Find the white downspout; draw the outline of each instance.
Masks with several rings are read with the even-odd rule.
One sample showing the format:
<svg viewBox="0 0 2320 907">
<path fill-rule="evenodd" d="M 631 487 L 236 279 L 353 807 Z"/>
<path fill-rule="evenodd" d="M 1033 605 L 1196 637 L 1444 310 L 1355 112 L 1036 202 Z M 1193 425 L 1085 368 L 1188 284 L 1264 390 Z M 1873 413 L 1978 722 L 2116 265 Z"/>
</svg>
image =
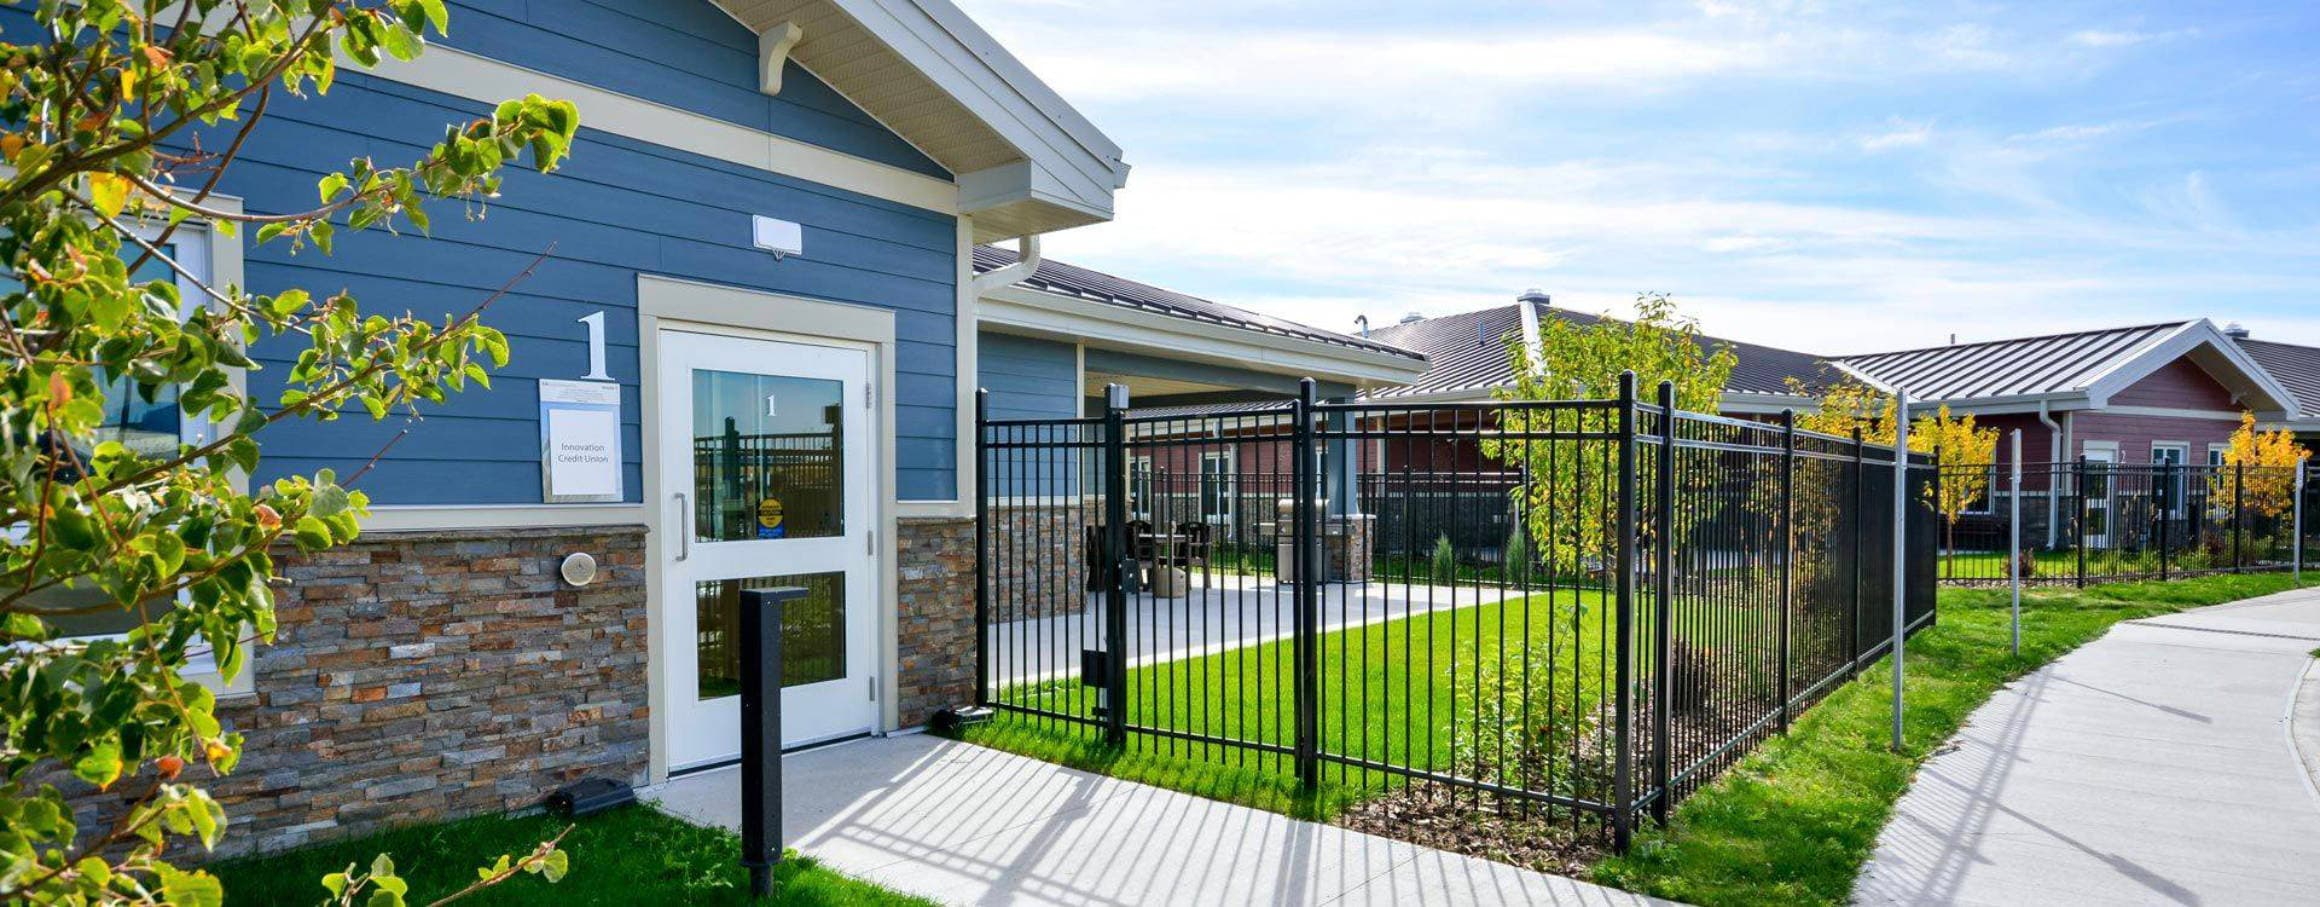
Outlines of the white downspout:
<svg viewBox="0 0 2320 907">
<path fill-rule="evenodd" d="M 2047 548 L 2052 549 L 2057 543 L 2057 526 L 2060 490 L 2057 486 L 2056 465 L 2063 461 L 2064 439 L 2061 426 L 2052 418 L 2049 400 L 2040 399 L 2037 414 L 2039 421 L 2050 430 L 2050 454 L 2047 472 Z"/>
<path fill-rule="evenodd" d="M 1040 234 L 1029 234 L 1018 238 L 1018 261 L 974 277 L 973 288 L 977 299 L 994 290 L 1018 283 L 1034 274 L 1041 263 Z"/>
</svg>

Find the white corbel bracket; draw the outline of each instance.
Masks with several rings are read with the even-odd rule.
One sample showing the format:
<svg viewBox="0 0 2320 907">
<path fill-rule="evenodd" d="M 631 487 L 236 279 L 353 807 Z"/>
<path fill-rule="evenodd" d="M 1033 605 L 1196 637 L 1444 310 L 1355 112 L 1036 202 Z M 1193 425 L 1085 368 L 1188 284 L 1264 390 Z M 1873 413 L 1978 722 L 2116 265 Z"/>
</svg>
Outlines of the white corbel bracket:
<svg viewBox="0 0 2320 907">
<path fill-rule="evenodd" d="M 802 28 L 791 22 L 785 21 L 770 26 L 759 34 L 760 92 L 770 95 L 777 95 L 781 89 L 784 65 L 788 59 L 790 52 L 802 37 Z"/>
</svg>

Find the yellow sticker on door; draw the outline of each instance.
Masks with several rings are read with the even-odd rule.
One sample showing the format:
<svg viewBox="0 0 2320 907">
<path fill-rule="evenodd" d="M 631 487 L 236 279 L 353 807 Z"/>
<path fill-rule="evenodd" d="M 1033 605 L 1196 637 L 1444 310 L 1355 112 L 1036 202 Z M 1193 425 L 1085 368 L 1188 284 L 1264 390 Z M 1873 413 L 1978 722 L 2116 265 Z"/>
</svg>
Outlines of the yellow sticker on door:
<svg viewBox="0 0 2320 907">
<path fill-rule="evenodd" d="M 761 539 L 780 539 L 785 537 L 786 529 L 783 522 L 784 516 L 783 506 L 777 498 L 768 496 L 760 500 L 757 510 L 757 537 Z"/>
</svg>

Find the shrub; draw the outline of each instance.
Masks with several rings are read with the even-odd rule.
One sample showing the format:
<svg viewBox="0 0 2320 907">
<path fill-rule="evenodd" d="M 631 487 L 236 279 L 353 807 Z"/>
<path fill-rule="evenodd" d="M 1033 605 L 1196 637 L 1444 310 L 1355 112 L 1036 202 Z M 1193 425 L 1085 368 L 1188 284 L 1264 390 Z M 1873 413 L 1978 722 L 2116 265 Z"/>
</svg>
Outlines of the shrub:
<svg viewBox="0 0 2320 907">
<path fill-rule="evenodd" d="M 1455 547 L 1447 535 L 1443 534 L 1437 539 L 1431 558 L 1431 577 L 1436 584 L 1445 585 L 1454 585 L 1457 580 L 1457 555 Z"/>
</svg>

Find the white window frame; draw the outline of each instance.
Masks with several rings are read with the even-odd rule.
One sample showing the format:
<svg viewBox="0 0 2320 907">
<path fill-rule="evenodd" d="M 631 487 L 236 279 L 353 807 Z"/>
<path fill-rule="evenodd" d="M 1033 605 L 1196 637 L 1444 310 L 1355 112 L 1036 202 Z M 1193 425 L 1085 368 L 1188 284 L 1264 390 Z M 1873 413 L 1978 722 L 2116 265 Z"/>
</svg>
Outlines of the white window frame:
<svg viewBox="0 0 2320 907">
<path fill-rule="evenodd" d="M 1152 456 L 1147 455 L 1130 456 L 1128 473 L 1130 518 L 1150 520 L 1156 504 L 1154 479 L 1155 475 Z M 1139 511 L 1136 506 L 1140 502 L 1145 506 Z"/>
<path fill-rule="evenodd" d="M 1200 486 L 1201 494 L 1200 517 L 1205 524 L 1229 527 L 1234 526 L 1237 515 L 1237 494 L 1238 490 L 1237 455 L 1235 447 L 1227 447 L 1200 451 Z M 1223 467 L 1219 474 L 1221 487 L 1218 499 L 1221 503 L 1221 513 L 1211 514 L 1208 510 L 1209 479 L 1208 464 L 1213 461 L 1222 461 Z"/>
</svg>

